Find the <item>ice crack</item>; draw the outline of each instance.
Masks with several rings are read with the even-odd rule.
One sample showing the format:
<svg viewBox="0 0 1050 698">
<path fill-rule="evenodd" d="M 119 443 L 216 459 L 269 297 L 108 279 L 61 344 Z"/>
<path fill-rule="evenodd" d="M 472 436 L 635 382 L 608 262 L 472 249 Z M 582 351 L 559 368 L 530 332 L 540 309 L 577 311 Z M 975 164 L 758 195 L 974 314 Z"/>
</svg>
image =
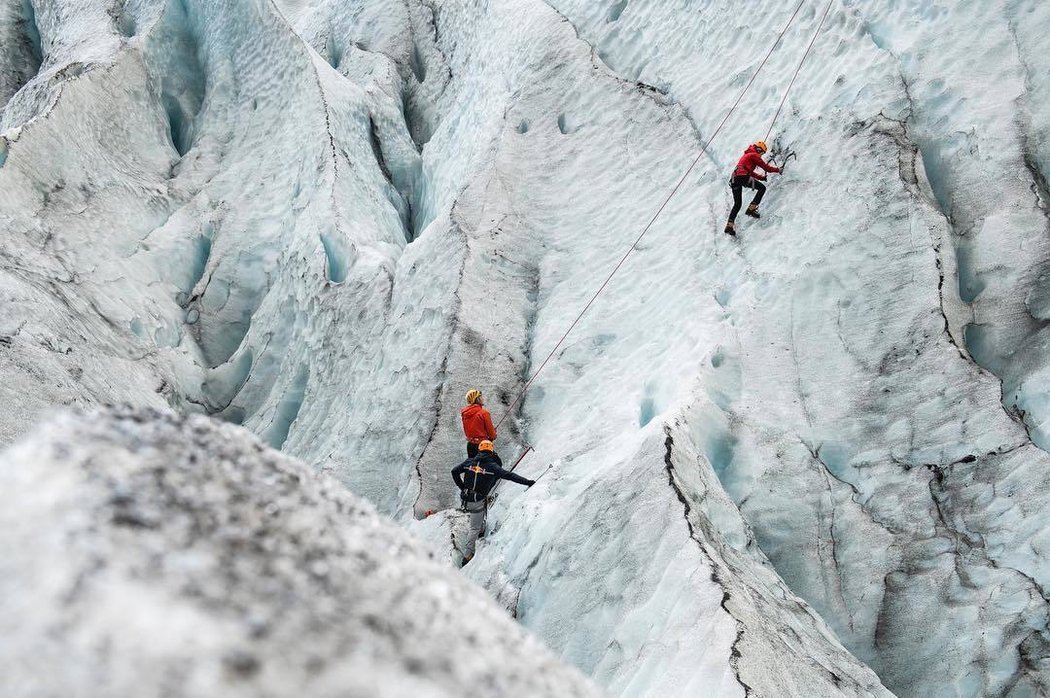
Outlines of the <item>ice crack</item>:
<svg viewBox="0 0 1050 698">
<path fill-rule="evenodd" d="M 737 627 L 736 636 L 731 646 L 729 662 L 737 681 L 743 688 L 746 696 L 751 696 L 753 689 L 743 679 L 740 674 L 739 661 L 742 656 L 738 646 L 744 637 L 745 629 L 743 622 L 736 618 L 727 605 L 732 596 L 720 577 L 718 566 L 694 528 L 690 515 L 692 510 L 692 506 L 675 479 L 675 469 L 672 458 L 674 441 L 669 428 L 665 426 L 666 437 L 664 462 L 669 484 L 683 507 L 683 518 L 686 524 L 690 538 L 696 543 L 701 552 L 708 560 L 711 565 L 711 581 L 723 589 L 723 595 L 720 603 L 721 607 L 726 614 L 733 619 Z"/>
<path fill-rule="evenodd" d="M 950 517 L 945 511 L 946 506 L 944 484 L 947 466 L 928 466 L 931 476 L 928 485 L 936 516 L 943 530 L 952 540 L 955 547 L 954 555 L 957 572 L 963 579 L 966 575 L 958 569 L 964 552 L 976 553 L 991 569 L 1006 570 L 1016 573 L 1030 585 L 1045 605 L 1050 605 L 1050 595 L 1034 577 L 1014 567 L 1003 565 L 989 555 L 982 534 L 961 529 L 949 521 Z M 964 458 L 960 462 L 974 462 Z"/>
</svg>

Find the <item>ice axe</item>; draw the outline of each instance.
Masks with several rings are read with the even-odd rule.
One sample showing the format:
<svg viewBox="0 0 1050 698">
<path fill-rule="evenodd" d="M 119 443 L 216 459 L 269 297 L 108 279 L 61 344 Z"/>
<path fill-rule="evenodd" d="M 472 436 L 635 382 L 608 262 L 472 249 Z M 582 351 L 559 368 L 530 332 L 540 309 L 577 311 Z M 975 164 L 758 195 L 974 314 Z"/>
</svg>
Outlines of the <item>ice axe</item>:
<svg viewBox="0 0 1050 698">
<path fill-rule="evenodd" d="M 534 479 L 533 484 L 535 484 L 552 470 L 555 464 L 549 464 L 543 473 L 541 473 L 538 477 Z"/>
<path fill-rule="evenodd" d="M 781 145 L 780 137 L 774 142 L 770 160 L 770 164 L 775 164 L 776 160 L 783 155 L 783 164 L 779 167 L 783 173 L 784 168 L 790 159 L 793 158 L 797 159 L 796 151 Z"/>
<path fill-rule="evenodd" d="M 516 468 L 529 453 L 534 450 L 532 446 L 526 446 L 525 450 L 515 462 L 508 470 L 512 473 Z"/>
</svg>

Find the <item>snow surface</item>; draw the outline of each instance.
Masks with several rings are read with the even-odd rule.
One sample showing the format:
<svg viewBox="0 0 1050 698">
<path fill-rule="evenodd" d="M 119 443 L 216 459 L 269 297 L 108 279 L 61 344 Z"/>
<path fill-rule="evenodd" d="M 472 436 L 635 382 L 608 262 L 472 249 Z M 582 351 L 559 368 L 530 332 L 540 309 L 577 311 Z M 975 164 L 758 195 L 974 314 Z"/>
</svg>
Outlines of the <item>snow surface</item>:
<svg viewBox="0 0 1050 698">
<path fill-rule="evenodd" d="M 799 153 L 768 193 L 761 221 L 740 218 L 737 241 L 720 234 L 730 197 L 724 180 L 744 145 L 763 135 L 824 5 L 809 2 L 695 173 L 501 430 L 497 446 L 506 460 L 535 445 L 519 471 L 534 477 L 555 465 L 534 489 L 502 488 L 475 558 L 464 568 L 556 651 L 618 695 L 882 695 L 959 696 L 1050 693 L 1047 500 L 1046 265 L 1050 4 L 1033 0 L 837 1 L 770 140 Z M 130 0 L 6 3 L 0 19 L 0 187 L 0 361 L 4 442 L 26 431 L 48 405 L 121 401 L 207 413 L 239 424 L 338 480 L 411 528 L 453 564 L 468 550 L 448 470 L 463 457 L 457 414 L 467 388 L 482 388 L 497 419 L 657 208 L 745 84 L 794 7 L 772 2 L 646 3 L 628 0 L 279 0 Z"/>
<path fill-rule="evenodd" d="M 0 660 L 0 692 L 5 696 L 454 696 L 473 686 L 481 696 L 598 696 L 599 691 L 515 624 L 481 590 L 430 557 L 418 543 L 332 479 L 271 450 L 243 430 L 201 417 L 179 418 L 168 412 L 116 410 L 89 416 L 66 415 L 53 420 L 0 457 L 0 546 L 0 622 L 6 642 Z"/>
</svg>

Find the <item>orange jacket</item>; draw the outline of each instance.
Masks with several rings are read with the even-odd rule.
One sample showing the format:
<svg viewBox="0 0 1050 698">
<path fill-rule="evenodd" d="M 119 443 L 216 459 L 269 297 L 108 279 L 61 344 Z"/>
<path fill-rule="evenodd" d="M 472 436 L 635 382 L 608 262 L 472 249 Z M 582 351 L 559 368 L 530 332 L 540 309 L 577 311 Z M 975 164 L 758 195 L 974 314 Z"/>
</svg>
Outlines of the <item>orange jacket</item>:
<svg viewBox="0 0 1050 698">
<path fill-rule="evenodd" d="M 465 437 L 469 442 L 477 444 L 484 440 L 496 440 L 496 431 L 489 412 L 482 405 L 474 404 L 461 409 L 461 415 Z"/>
</svg>

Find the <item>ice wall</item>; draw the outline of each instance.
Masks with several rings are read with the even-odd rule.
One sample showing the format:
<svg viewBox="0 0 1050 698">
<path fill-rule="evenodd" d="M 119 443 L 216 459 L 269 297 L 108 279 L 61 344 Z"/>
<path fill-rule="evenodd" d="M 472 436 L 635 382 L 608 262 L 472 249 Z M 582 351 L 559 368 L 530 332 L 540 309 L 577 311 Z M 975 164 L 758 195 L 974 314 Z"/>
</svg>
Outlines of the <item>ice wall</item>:
<svg viewBox="0 0 1050 698">
<path fill-rule="evenodd" d="M 1023 695 L 1044 690 L 1047 607 L 1041 550 L 1046 528 L 1030 511 L 1043 507 L 1047 455 L 1031 442 L 1008 394 L 1002 403 L 999 381 L 969 359 L 987 364 L 971 340 L 982 301 L 964 293 L 967 259 L 954 250 L 971 244 L 941 202 L 943 164 L 931 161 L 919 113 L 936 109 L 965 124 L 972 149 L 949 148 L 951 167 L 987 184 L 980 206 L 1010 217 L 1011 239 L 1023 261 L 1009 262 L 995 252 L 1002 274 L 1034 292 L 1035 276 L 1024 270 L 1044 264 L 1039 244 L 1045 225 L 1037 178 L 1025 165 L 1024 123 L 1044 123 L 1048 108 L 1034 99 L 1047 62 L 1027 30 L 1016 43 L 1009 39 L 1018 26 L 1046 26 L 1043 10 L 1032 5 L 982 4 L 980 19 L 961 20 L 964 5 L 913 4 L 898 13 L 866 3 L 836 7 L 774 135 L 800 155 L 774 185 L 762 222 L 744 221 L 739 245 L 718 236 L 728 203 L 723 177 L 742 144 L 764 135 L 785 82 L 817 23 L 821 6 L 809 5 L 713 149 L 711 160 L 634 260 L 638 274 L 622 280 L 555 367 L 546 371 L 528 405 L 534 441 L 592 445 L 620 436 L 632 421 L 666 421 L 688 403 L 705 405 L 687 427 L 751 527 L 759 546 L 794 590 L 816 607 L 851 651 L 875 669 L 889 688 L 904 695 Z M 694 123 L 710 129 L 750 76 L 750 68 L 790 13 L 790 8 L 755 5 L 742 17 L 727 3 L 684 15 L 677 7 L 557 2 L 557 6 L 612 71 L 654 86 L 684 107 Z M 904 60 L 872 39 L 871 26 L 882 18 L 885 34 L 910 43 Z M 1035 369 L 1046 360 L 1036 351 L 1014 365 Z M 609 391 L 617 397 L 595 410 L 592 396 Z M 962 137 L 950 123 L 937 123 L 953 142 Z M 558 335 L 554 327 L 535 344 L 550 346 Z M 989 323 L 1010 325 L 1007 315 L 987 315 Z M 576 478 L 573 465 L 562 464 L 565 478 Z M 617 339 L 587 350 L 599 336 Z M 916 73 L 902 79 L 901 61 Z M 998 243 L 984 236 L 990 255 Z"/>
</svg>

